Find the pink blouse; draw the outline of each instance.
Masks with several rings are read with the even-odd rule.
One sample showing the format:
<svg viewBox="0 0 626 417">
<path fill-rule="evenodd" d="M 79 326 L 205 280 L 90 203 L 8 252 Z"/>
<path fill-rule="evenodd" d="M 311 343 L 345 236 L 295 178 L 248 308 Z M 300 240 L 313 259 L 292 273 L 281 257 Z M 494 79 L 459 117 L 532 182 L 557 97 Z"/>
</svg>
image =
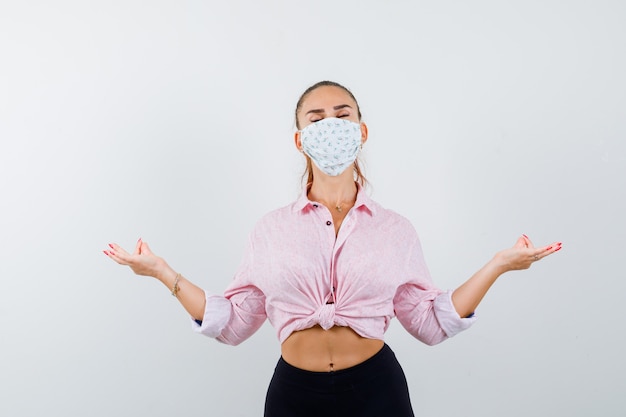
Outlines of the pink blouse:
<svg viewBox="0 0 626 417">
<path fill-rule="evenodd" d="M 360 186 L 355 205 L 347 214 L 336 237 L 331 214 L 324 205 L 309 200 L 305 191 L 294 203 L 268 213 L 257 224 L 251 233 L 242 263 L 223 296 L 206 294 L 206 307 L 202 322 L 191 321 L 195 331 L 231 345 L 236 345 L 247 339 L 268 319 L 274 328 L 281 343 L 293 332 L 319 325 L 325 330 L 335 326 L 348 326 L 363 337 L 382 340 L 391 320 L 395 315 L 409 333 L 426 344 L 433 345 L 455 335 L 473 324 L 475 317 L 460 318 L 451 302 L 451 291 L 445 292 L 434 286 L 426 266 L 417 233 L 407 219 L 373 201 Z"/>
</svg>

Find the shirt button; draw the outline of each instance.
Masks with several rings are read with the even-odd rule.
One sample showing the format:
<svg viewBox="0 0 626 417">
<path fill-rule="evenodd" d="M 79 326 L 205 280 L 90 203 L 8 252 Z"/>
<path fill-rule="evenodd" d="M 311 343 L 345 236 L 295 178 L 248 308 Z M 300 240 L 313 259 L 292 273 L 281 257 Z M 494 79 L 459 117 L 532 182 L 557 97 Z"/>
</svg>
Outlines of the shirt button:
<svg viewBox="0 0 626 417">
<path fill-rule="evenodd" d="M 313 207 L 318 208 L 318 204 L 313 204 Z"/>
<path fill-rule="evenodd" d="M 326 224 L 328 226 L 329 226 L 333 223 L 331 221 L 327 221 Z"/>
</svg>

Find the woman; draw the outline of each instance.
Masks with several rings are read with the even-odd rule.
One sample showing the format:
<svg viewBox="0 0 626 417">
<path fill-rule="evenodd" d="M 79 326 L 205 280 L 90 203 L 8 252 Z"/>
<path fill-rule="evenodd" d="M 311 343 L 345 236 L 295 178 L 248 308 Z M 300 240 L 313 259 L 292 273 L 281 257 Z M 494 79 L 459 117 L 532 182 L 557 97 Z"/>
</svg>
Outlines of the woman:
<svg viewBox="0 0 626 417">
<path fill-rule="evenodd" d="M 401 368 L 383 337 L 391 319 L 395 316 L 411 334 L 424 343 L 436 344 L 469 327 L 475 320 L 473 312 L 494 281 L 504 272 L 529 268 L 532 263 L 561 249 L 560 242 L 536 249 L 525 235 L 520 237 L 513 247 L 499 252 L 481 269 L 454 291 L 444 292 L 434 286 L 427 270 L 416 232 L 405 218 L 371 200 L 364 191 L 365 180 L 356 157 L 369 136 L 356 100 L 349 90 L 335 82 L 323 81 L 306 90 L 297 102 L 295 147 L 304 154 L 307 164 L 305 189 L 298 200 L 263 217 L 252 231 L 241 267 L 223 296 L 208 294 L 175 271 L 161 258 L 152 253 L 147 243 L 139 240 L 132 255 L 114 243 L 105 254 L 120 264 L 130 266 L 136 274 L 155 277 L 171 290 L 191 316 L 196 331 L 233 346 L 250 337 L 268 317 L 277 331 L 282 353 L 267 393 L 265 415 L 271 417 L 319 415 L 397 417 L 413 416 L 406 380 Z"/>
</svg>

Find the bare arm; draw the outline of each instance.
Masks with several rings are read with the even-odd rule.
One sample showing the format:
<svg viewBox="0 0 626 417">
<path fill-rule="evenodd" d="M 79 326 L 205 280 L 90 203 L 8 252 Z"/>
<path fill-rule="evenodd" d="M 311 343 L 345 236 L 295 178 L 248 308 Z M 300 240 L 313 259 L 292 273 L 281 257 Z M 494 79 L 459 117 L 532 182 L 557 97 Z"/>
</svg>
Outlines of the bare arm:
<svg viewBox="0 0 626 417">
<path fill-rule="evenodd" d="M 105 254 L 119 264 L 128 266 L 138 275 L 154 277 L 160 281 L 171 291 L 173 290 L 177 272 L 170 267 L 163 258 L 158 257 L 152 253 L 147 243 L 139 239 L 132 255 L 116 244 L 109 244 L 110 249 L 104 251 Z M 176 296 L 185 309 L 195 320 L 203 320 L 206 301 L 204 291 L 180 275 L 177 285 L 178 289 Z"/>
<path fill-rule="evenodd" d="M 452 295 L 452 300 L 456 310 L 460 317 L 467 317 L 473 313 L 489 289 L 500 275 L 508 271 L 528 269 L 532 263 L 537 261 L 561 249 L 561 243 L 557 242 L 547 246 L 539 248 L 535 248 L 528 237 L 524 235 L 517 240 L 513 247 L 499 252 L 483 267 L 464 283 L 455 290 Z"/>
</svg>

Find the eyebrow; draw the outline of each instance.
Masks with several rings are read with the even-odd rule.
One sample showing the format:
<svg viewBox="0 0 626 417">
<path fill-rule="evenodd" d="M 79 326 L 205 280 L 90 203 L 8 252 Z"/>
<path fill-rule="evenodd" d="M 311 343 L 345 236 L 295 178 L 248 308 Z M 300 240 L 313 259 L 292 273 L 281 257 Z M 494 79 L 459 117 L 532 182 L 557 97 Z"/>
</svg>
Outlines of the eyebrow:
<svg viewBox="0 0 626 417">
<path fill-rule="evenodd" d="M 305 116 L 311 113 L 320 114 L 320 113 L 324 113 L 326 111 L 323 109 L 313 109 L 306 112 Z M 348 108 L 352 109 L 352 107 L 350 105 L 346 104 L 342 104 L 333 107 L 334 110 L 339 110 L 344 108 Z"/>
</svg>

